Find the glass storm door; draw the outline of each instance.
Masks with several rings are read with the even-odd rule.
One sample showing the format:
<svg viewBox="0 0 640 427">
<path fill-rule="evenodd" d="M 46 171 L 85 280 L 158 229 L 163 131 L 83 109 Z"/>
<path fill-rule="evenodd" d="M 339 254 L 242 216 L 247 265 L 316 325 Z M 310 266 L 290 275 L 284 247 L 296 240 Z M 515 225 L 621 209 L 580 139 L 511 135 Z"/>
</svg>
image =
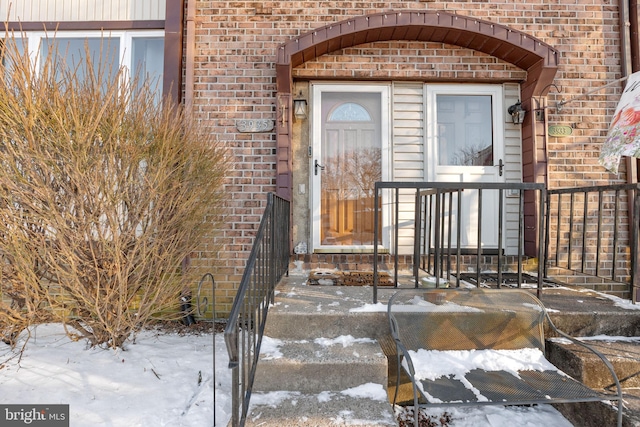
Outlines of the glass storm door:
<svg viewBox="0 0 640 427">
<path fill-rule="evenodd" d="M 333 85 L 313 85 L 313 152 L 310 169 L 313 192 L 313 237 L 314 249 L 353 250 L 374 247 L 374 183 L 385 178 L 383 171 L 387 162 L 383 154 L 388 143 L 388 107 L 388 86 Z M 382 230 L 382 220 L 378 228 Z"/>
<path fill-rule="evenodd" d="M 504 140 L 500 124 L 502 97 L 501 87 L 492 86 L 434 85 L 427 88 L 427 97 L 430 125 L 429 150 L 431 154 L 430 169 L 430 179 L 442 182 L 504 182 L 503 167 Z M 465 190 L 462 195 L 461 248 L 478 248 L 478 190 Z M 498 248 L 498 234 L 497 223 L 499 204 L 498 192 L 485 190 L 482 194 L 482 233 L 480 245 L 485 248 Z M 457 238 L 454 229 L 453 242 Z M 456 215 L 457 207 L 451 214 Z"/>
</svg>

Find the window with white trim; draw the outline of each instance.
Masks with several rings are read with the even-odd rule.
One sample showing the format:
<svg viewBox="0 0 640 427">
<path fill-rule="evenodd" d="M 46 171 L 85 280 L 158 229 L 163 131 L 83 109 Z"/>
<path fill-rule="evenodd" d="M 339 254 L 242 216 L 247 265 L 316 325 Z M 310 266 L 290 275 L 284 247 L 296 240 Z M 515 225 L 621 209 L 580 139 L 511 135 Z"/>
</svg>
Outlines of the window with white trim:
<svg viewBox="0 0 640 427">
<path fill-rule="evenodd" d="M 86 73 L 84 62 L 87 52 L 91 55 L 93 70 L 100 70 L 105 77 L 115 76 L 119 67 L 124 66 L 132 76 L 136 76 L 139 83 L 147 82 L 160 100 L 162 92 L 164 60 L 164 30 L 154 30 L 152 31 L 111 31 L 107 32 L 95 31 L 61 31 L 54 34 L 42 32 L 28 32 L 21 34 L 14 34 L 19 48 L 28 51 L 32 59 L 38 64 L 51 53 L 55 53 L 58 60 L 62 60 L 70 67 L 77 67 L 80 74 Z"/>
</svg>

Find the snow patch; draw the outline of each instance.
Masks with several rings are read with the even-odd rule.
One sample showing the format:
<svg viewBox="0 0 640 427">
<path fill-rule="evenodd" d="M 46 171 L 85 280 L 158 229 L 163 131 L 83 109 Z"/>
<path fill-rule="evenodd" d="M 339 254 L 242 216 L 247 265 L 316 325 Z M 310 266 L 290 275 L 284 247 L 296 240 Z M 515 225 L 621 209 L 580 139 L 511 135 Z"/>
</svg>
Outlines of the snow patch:
<svg viewBox="0 0 640 427">
<path fill-rule="evenodd" d="M 365 384 L 344 390 L 340 392 L 343 395 L 348 396 L 354 398 L 358 398 L 371 399 L 379 401 L 384 401 L 388 400 L 387 392 L 381 384 L 375 383 L 365 383 Z"/>
<path fill-rule="evenodd" d="M 325 403 L 329 402 L 332 398 L 332 393 L 328 391 L 323 391 L 317 395 L 317 398 L 320 403 Z"/>
<path fill-rule="evenodd" d="M 262 360 L 270 360 L 280 358 L 283 356 L 279 348 L 285 343 L 282 340 L 269 337 L 264 334 L 260 348 L 260 354 Z"/>
<path fill-rule="evenodd" d="M 382 303 L 383 302 L 379 302 L 375 304 L 372 304 L 366 303 L 360 307 L 352 308 L 348 311 L 353 312 L 386 312 L 387 310 L 387 305 Z"/>
<path fill-rule="evenodd" d="M 599 335 L 584 337 L 573 337 L 580 341 L 591 341 L 614 342 L 640 342 L 640 337 L 617 336 Z M 555 342 L 561 344 L 571 344 L 571 340 L 566 338 L 556 337 L 554 338 L 550 338 L 550 341 Z"/>
<path fill-rule="evenodd" d="M 453 302 L 444 300 L 440 302 L 433 303 L 425 300 L 419 296 L 415 296 L 405 304 L 393 304 L 392 308 L 392 312 L 480 312 L 480 313 L 484 311 L 474 307 L 460 305 Z M 438 293 L 433 296 L 437 297 Z"/>
<path fill-rule="evenodd" d="M 375 343 L 376 340 L 368 338 L 355 338 L 350 335 L 343 335 L 332 339 L 326 338 L 318 338 L 314 340 L 315 343 L 325 347 L 327 347 L 340 344 L 344 347 L 350 346 L 356 343 Z"/>
<path fill-rule="evenodd" d="M 292 405 L 296 406 L 297 399 L 301 394 L 300 392 L 288 391 L 271 391 L 273 392 L 261 393 L 252 393 L 251 398 L 251 406 L 266 406 L 276 408 L 280 405 L 287 400 L 291 400 Z"/>
<path fill-rule="evenodd" d="M 465 374 L 475 369 L 481 369 L 487 371 L 506 371 L 518 377 L 518 371 L 527 370 L 533 370 L 540 371 L 551 370 L 559 372 L 557 368 L 545 359 L 544 355 L 540 350 L 531 348 L 516 350 L 455 350 L 443 351 L 419 349 L 418 351 L 408 350 L 416 370 L 415 375 L 416 379 L 434 380 L 446 376 L 453 376 L 460 380 Z"/>
</svg>

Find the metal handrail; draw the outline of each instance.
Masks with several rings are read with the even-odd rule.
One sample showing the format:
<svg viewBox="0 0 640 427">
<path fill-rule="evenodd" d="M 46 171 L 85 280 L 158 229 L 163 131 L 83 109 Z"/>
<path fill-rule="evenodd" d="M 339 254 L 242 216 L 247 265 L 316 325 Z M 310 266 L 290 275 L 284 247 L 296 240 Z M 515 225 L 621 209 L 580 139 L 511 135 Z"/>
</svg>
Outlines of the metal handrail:
<svg viewBox="0 0 640 427">
<path fill-rule="evenodd" d="M 375 182 L 374 204 L 376 211 L 374 218 L 374 242 L 380 242 L 380 199 L 382 189 L 394 193 L 388 196 L 385 206 L 392 205 L 395 211 L 391 216 L 396 219 L 390 227 L 394 241 L 395 272 L 394 283 L 398 285 L 398 244 L 400 233 L 399 216 L 400 190 L 413 191 L 415 196 L 413 232 L 414 246 L 413 261 L 415 286 L 418 286 L 418 266 L 424 257 L 433 258 L 434 273 L 438 284 L 442 273 L 449 275 L 450 271 L 444 272 L 438 261 L 447 255 L 448 271 L 452 249 L 451 232 L 453 226 L 457 230 L 462 226 L 459 221 L 455 224 L 451 223 L 452 200 L 455 194 L 459 197 L 466 190 L 478 190 L 478 202 L 477 211 L 482 213 L 482 192 L 497 191 L 499 196 L 498 237 L 498 281 L 502 272 L 501 260 L 503 233 L 503 201 L 508 191 L 512 191 L 519 200 L 518 245 L 518 284 L 522 282 L 523 247 L 525 224 L 525 203 L 534 203 L 537 220 L 535 228 L 538 243 L 535 256 L 541 261 L 544 247 L 544 207 L 546 203 L 546 191 L 543 183 L 500 183 L 478 182 Z M 374 245 L 373 282 L 373 302 L 377 304 L 378 268 L 378 245 Z M 480 258 L 486 251 L 479 243 L 475 252 L 476 260 L 476 284 L 480 285 Z M 538 297 L 542 291 L 543 263 L 538 262 Z M 477 240 L 481 241 L 482 232 L 481 223 L 482 219 L 480 213 L 477 224 Z M 460 230 L 458 230 L 455 255 L 460 259 Z M 425 208 L 427 198 L 435 198 L 434 208 Z M 424 218 L 423 213 L 430 212 L 430 217 L 426 223 L 429 228 L 422 229 Z M 434 240 L 433 245 L 429 242 L 421 247 L 421 239 L 430 239 L 433 234 Z M 459 284 L 460 270 L 455 273 Z M 444 204 L 448 196 L 448 209 Z M 448 225 L 444 220 L 448 212 Z M 537 197 L 527 197 L 530 192 Z M 456 216 L 460 219 L 460 212 Z M 433 255 L 430 251 L 433 246 Z"/>
<path fill-rule="evenodd" d="M 640 219 L 640 184 L 620 184 L 616 185 L 577 187 L 548 190 L 548 202 L 546 210 L 547 223 L 545 232 L 546 236 L 544 275 L 548 277 L 548 267 L 553 266 L 586 276 L 596 277 L 615 283 L 629 284 L 633 303 L 637 302 L 640 279 L 638 261 L 638 226 Z M 631 221 L 627 240 L 621 238 L 619 229 L 625 211 L 621 207 L 621 194 L 628 194 L 628 217 Z M 629 253 L 628 268 L 620 266 L 618 257 L 625 253 Z M 605 209 L 613 210 L 612 215 L 603 215 Z M 562 208 L 562 204 L 569 204 L 569 210 Z M 605 231 L 605 216 L 607 220 L 609 229 Z M 551 230 L 555 228 L 555 237 L 551 236 Z M 604 259 L 603 254 L 609 254 L 609 258 Z"/>
<path fill-rule="evenodd" d="M 243 426 L 246 419 L 269 306 L 274 300 L 275 286 L 288 270 L 290 250 L 289 236 L 290 222 L 290 202 L 269 192 L 267 200 L 267 205 L 255 237 L 254 243 L 245 268 L 224 332 L 224 336 L 229 356 L 229 366 L 232 371 L 232 407 L 231 422 L 232 426 Z"/>
</svg>

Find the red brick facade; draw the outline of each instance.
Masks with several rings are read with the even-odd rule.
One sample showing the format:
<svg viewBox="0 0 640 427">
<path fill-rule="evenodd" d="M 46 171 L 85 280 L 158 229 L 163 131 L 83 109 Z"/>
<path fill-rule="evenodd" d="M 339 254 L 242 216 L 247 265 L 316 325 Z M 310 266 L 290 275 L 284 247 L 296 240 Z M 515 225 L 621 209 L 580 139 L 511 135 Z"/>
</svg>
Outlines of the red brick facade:
<svg viewBox="0 0 640 427">
<path fill-rule="evenodd" d="M 229 211 L 227 226 L 222 235 L 224 250 L 216 255 L 204 250 L 194 257 L 194 264 L 217 268 L 218 285 L 225 289 L 223 305 L 230 302 L 239 281 L 265 201 L 265 193 L 276 190 L 276 136 L 274 132 L 258 133 L 239 133 L 235 123 L 242 119 L 278 119 L 275 62 L 279 46 L 304 33 L 348 18 L 392 11 L 430 11 L 439 10 L 493 22 L 530 35 L 551 46 L 559 52 L 558 71 L 546 99 L 535 100 L 551 106 L 563 99 L 568 100 L 623 76 L 619 13 L 617 3 L 591 0 L 550 2 L 544 0 L 521 2 L 484 1 L 446 2 L 409 0 L 390 2 L 336 1 L 196 1 L 193 110 L 232 150 L 234 160 L 233 171 L 228 181 Z M 512 64 L 475 50 L 443 43 L 400 40 L 368 43 L 335 51 L 313 59 L 293 69 L 293 83 L 311 80 L 367 80 L 437 82 L 524 82 L 527 73 Z M 559 112 L 554 108 L 548 108 L 548 124 L 570 125 L 574 135 L 566 138 L 546 138 L 547 172 L 548 188 L 626 182 L 624 166 L 619 177 L 608 173 L 596 161 L 624 82 L 606 88 L 590 96 L 569 103 Z"/>
</svg>

